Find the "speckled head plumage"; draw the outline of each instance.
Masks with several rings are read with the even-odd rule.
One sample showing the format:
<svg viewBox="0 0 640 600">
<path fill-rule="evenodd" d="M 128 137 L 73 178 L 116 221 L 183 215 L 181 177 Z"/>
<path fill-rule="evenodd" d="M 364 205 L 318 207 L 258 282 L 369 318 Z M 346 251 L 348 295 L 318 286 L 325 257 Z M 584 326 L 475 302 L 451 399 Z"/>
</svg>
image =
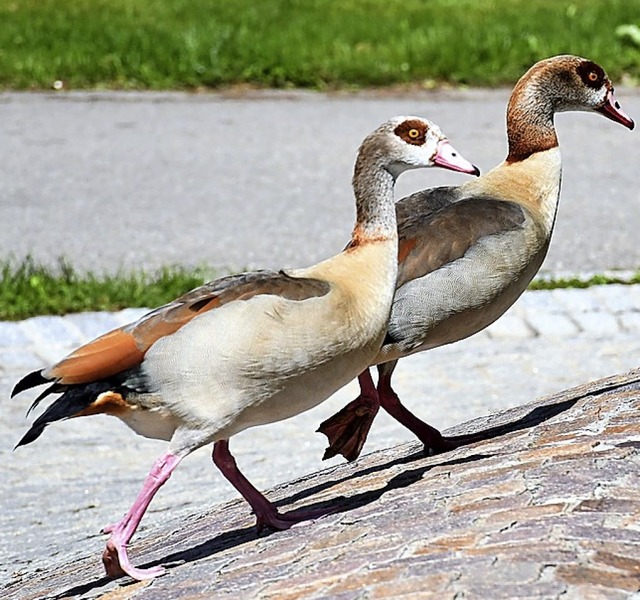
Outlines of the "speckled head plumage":
<svg viewBox="0 0 640 600">
<path fill-rule="evenodd" d="M 379 163 L 395 177 L 407 169 L 429 166 L 433 166 L 433 161 L 438 149 L 438 143 L 445 138 L 438 126 L 426 119 L 409 116 L 399 116 L 391 119 L 381 125 L 362 141 L 356 165 L 356 173 L 361 168 L 364 161 L 370 161 L 374 157 L 375 162 Z"/>
<path fill-rule="evenodd" d="M 351 247 L 357 246 L 362 237 L 376 237 L 375 231 L 383 229 L 392 223 L 395 232 L 395 209 L 390 205 L 386 213 L 377 206 L 375 211 L 381 223 L 372 223 L 371 228 L 363 228 L 362 223 L 368 222 L 372 208 L 369 200 L 373 195 L 381 195 L 382 188 L 391 189 L 396 178 L 404 171 L 417 168 L 438 166 L 446 169 L 478 175 L 479 169 L 455 150 L 437 125 L 424 118 L 412 116 L 399 116 L 386 121 L 365 138 L 360 147 L 355 165 L 352 184 L 356 198 L 357 222 L 354 232 Z M 386 171 L 387 175 L 381 177 L 380 173 Z"/>
<path fill-rule="evenodd" d="M 604 69 L 593 61 L 573 55 L 560 55 L 537 62 L 518 81 L 511 95 L 507 111 L 507 127 L 509 139 L 509 154 L 508 161 L 522 160 L 536 151 L 550 149 L 558 144 L 553 124 L 553 117 L 556 112 L 573 111 L 596 111 L 630 129 L 634 128 L 634 122 L 621 109 L 613 93 L 613 86 Z"/>
<path fill-rule="evenodd" d="M 422 167 L 436 166 L 477 175 L 478 170 L 451 147 L 446 137 L 435 123 L 421 117 L 409 116 L 398 116 L 387 121 L 365 138 L 361 145 L 355 167 L 356 176 L 360 173 L 364 163 L 380 163 L 395 178 L 405 170 Z M 378 160 L 371 161 L 372 156 Z"/>
</svg>

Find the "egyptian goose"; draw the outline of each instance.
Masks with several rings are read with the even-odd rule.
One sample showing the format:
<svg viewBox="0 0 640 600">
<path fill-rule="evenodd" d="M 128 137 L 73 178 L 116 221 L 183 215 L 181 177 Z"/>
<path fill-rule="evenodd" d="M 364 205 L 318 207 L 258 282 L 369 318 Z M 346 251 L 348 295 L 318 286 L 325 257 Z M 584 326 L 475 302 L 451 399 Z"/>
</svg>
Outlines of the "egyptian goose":
<svg viewBox="0 0 640 600">
<path fill-rule="evenodd" d="M 436 165 L 473 174 L 478 170 L 455 151 L 434 123 L 415 117 L 396 117 L 376 129 L 361 145 L 352 178 L 358 217 L 349 246 L 338 255 L 306 269 L 252 272 L 225 277 L 199 287 L 129 325 L 110 332 L 85 345 L 51 367 L 28 374 L 15 386 L 12 395 L 47 382 L 51 385 L 32 403 L 31 411 L 49 394 L 62 393 L 36 420 L 17 446 L 35 441 L 50 423 L 67 418 L 103 413 L 119 417 L 140 436 L 169 440 L 168 450 L 155 462 L 133 506 L 121 521 L 102 530 L 111 534 L 102 558 L 108 576 L 127 574 L 141 581 L 162 574 L 163 568 L 141 569 L 132 566 L 125 549 L 153 497 L 183 458 L 199 447 L 214 442 L 213 462 L 252 506 L 259 524 L 281 530 L 309 515 L 282 514 L 240 473 L 227 445 L 230 437 L 246 428 L 281 420 L 314 407 L 356 376 L 371 363 L 380 348 L 385 333 L 397 275 L 397 232 L 393 193 L 396 178 L 405 170 Z"/>
<path fill-rule="evenodd" d="M 379 377 L 376 389 L 368 369 L 359 376 L 361 395 L 320 425 L 319 431 L 327 435 L 329 442 L 325 459 L 340 454 L 352 461 L 359 455 L 380 405 L 423 442 L 427 453 L 443 451 L 474 440 L 467 437 L 445 438 L 434 428 L 417 418 L 401 404 L 391 385 L 392 374 L 399 358 L 467 338 L 493 323 L 519 298 L 539 269 L 547 252 L 556 216 L 561 182 L 561 158 L 554 123 L 555 112 L 579 110 L 598 112 L 630 129 L 635 124 L 621 109 L 614 96 L 613 87 L 604 70 L 594 62 L 565 54 L 538 62 L 518 81 L 511 95 L 507 110 L 508 155 L 506 160 L 481 177 L 455 187 L 441 187 L 425 190 L 402 199 L 397 205 L 399 236 L 399 276 L 388 329 L 382 348 L 371 364 L 378 365 Z"/>
</svg>

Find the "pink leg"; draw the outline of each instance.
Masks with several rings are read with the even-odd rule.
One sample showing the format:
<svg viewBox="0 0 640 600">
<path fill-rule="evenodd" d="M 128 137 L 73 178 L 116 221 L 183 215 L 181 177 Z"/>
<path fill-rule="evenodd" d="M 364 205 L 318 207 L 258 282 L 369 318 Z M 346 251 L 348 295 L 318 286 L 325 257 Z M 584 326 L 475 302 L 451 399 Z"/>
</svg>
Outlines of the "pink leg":
<svg viewBox="0 0 640 600">
<path fill-rule="evenodd" d="M 228 447 L 228 440 L 220 440 L 214 444 L 212 456 L 213 461 L 225 477 L 236 489 L 251 506 L 256 516 L 258 530 L 262 530 L 266 526 L 276 530 L 284 530 L 289 528 L 294 524 L 301 521 L 314 518 L 328 514 L 332 510 L 304 511 L 297 511 L 295 515 L 291 513 L 285 514 L 279 513 L 276 507 L 262 494 L 256 489 L 240 471 L 235 460 Z"/>
<path fill-rule="evenodd" d="M 353 461 L 358 457 L 366 440 L 372 424 L 379 410 L 380 404 L 377 392 L 369 369 L 361 373 L 358 378 L 361 390 L 360 395 L 337 413 L 330 417 L 321 424 L 317 431 L 326 435 L 329 443 L 322 460 L 330 459 L 340 453 L 349 461 Z"/>
<path fill-rule="evenodd" d="M 116 577 L 126 574 L 137 580 L 151 579 L 164 573 L 164 568 L 138 569 L 131 564 L 127 554 L 126 546 L 134 534 L 146 510 L 157 491 L 169 478 L 176 467 L 182 459 L 168 452 L 160 457 L 154 464 L 149 474 L 145 479 L 143 487 L 130 510 L 119 523 L 106 527 L 102 532 L 111 534 L 102 557 L 103 563 L 108 576 Z"/>
</svg>

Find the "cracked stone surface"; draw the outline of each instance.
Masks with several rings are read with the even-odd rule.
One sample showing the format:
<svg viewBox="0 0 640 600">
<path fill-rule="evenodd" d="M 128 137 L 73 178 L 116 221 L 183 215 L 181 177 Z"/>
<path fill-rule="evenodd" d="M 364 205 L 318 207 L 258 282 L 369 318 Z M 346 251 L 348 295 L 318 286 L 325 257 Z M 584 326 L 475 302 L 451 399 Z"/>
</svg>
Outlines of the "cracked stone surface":
<svg viewBox="0 0 640 600">
<path fill-rule="evenodd" d="M 0 590 L 4 600 L 46 598 L 154 599 L 159 598 L 254 598 L 258 600 L 428 598 L 607 600 L 640 597 L 640 369 L 585 385 L 454 428 L 453 433 L 483 432 L 484 440 L 442 455 L 424 458 L 416 444 L 406 444 L 364 456 L 354 464 L 335 466 L 277 487 L 267 493 L 284 509 L 331 505 L 337 512 L 311 522 L 304 522 L 287 531 L 258 537 L 246 505 L 238 500 L 204 509 L 172 514 L 137 533 L 129 550 L 135 565 L 147 566 L 163 564 L 168 574 L 150 582 L 105 579 L 100 564 L 101 545 L 95 537 L 48 558 L 38 569 L 16 572 Z"/>
</svg>

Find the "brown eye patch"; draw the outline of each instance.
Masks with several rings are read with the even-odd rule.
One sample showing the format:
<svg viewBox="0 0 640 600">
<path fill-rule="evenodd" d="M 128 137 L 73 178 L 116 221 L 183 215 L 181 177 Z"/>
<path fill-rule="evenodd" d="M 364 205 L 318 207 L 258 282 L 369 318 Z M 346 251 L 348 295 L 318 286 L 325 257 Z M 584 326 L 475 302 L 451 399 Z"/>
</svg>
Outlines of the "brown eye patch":
<svg viewBox="0 0 640 600">
<path fill-rule="evenodd" d="M 595 63 L 591 61 L 584 61 L 577 67 L 577 71 L 583 82 L 587 86 L 596 89 L 600 88 L 604 84 L 606 75 L 603 69 Z"/>
<path fill-rule="evenodd" d="M 417 120 L 412 119 L 401 122 L 395 129 L 393 132 L 407 143 L 414 145 L 422 145 L 426 142 L 427 127 L 424 122 Z"/>
</svg>

